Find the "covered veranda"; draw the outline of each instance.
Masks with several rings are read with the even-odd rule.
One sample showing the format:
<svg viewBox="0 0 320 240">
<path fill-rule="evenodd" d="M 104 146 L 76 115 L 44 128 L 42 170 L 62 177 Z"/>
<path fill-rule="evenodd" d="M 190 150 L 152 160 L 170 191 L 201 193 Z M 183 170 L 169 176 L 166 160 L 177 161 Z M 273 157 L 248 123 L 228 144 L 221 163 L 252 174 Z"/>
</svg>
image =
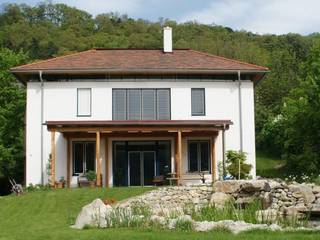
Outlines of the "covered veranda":
<svg viewBox="0 0 320 240">
<path fill-rule="evenodd" d="M 216 181 L 216 146 L 215 141 L 220 131 L 224 140 L 224 134 L 232 123 L 230 120 L 168 120 L 166 121 L 46 121 L 47 128 L 51 133 L 51 166 L 50 181 L 52 185 L 57 181 L 56 174 L 57 147 L 56 142 L 56 133 L 61 133 L 66 140 L 67 144 L 66 152 L 67 156 L 65 167 L 67 170 L 66 181 L 67 187 L 71 186 L 72 173 L 71 146 L 73 139 L 82 139 L 87 138 L 94 139 L 95 145 L 95 159 L 96 185 L 101 186 L 110 187 L 110 180 L 110 162 L 112 159 L 110 144 L 113 138 L 121 137 L 123 139 L 145 139 L 162 138 L 164 137 L 173 139 L 173 146 L 174 152 L 173 156 L 174 162 L 170 173 L 177 178 L 177 184 L 181 184 L 183 175 L 182 166 L 184 160 L 182 139 L 188 137 L 205 137 L 210 139 L 210 172 L 212 180 Z M 224 144 L 222 144 L 222 151 L 224 154 Z M 104 145 L 101 144 L 103 138 Z M 101 151 L 102 146 L 105 151 Z M 105 174 L 104 179 L 101 175 Z M 105 161 L 103 165 L 101 161 Z"/>
</svg>

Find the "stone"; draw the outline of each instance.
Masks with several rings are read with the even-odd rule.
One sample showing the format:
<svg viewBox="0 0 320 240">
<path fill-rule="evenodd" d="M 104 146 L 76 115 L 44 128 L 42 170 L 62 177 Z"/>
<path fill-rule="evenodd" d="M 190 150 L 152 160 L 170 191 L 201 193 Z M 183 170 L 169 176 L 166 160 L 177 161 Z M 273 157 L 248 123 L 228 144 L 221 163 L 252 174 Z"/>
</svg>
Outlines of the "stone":
<svg viewBox="0 0 320 240">
<path fill-rule="evenodd" d="M 297 194 L 301 193 L 301 194 L 304 199 L 306 204 L 309 205 L 313 203 L 315 199 L 315 197 L 310 186 L 299 184 L 301 185 L 289 185 L 289 189 L 292 193 L 293 191 L 293 195 L 299 193 Z M 296 195 L 295 197 L 297 198 Z"/>
<path fill-rule="evenodd" d="M 260 195 L 261 202 L 262 208 L 262 209 L 266 209 L 270 207 L 272 203 L 272 194 L 269 192 L 264 192 L 264 193 Z"/>
<path fill-rule="evenodd" d="M 239 192 L 241 185 L 242 181 L 232 180 L 228 180 L 226 181 L 218 181 L 213 184 L 213 190 L 216 192 L 231 193 L 235 193 Z"/>
<path fill-rule="evenodd" d="M 316 185 L 317 186 L 313 186 L 312 190 L 314 194 L 320 193 L 320 186 Z"/>
<path fill-rule="evenodd" d="M 277 221 L 278 215 L 278 211 L 274 209 L 265 209 L 267 210 L 262 210 L 256 211 L 256 217 L 259 222 L 273 222 Z"/>
<path fill-rule="evenodd" d="M 232 196 L 228 194 L 221 192 L 216 192 L 211 195 L 210 203 L 215 204 L 215 206 L 219 207 L 223 207 L 226 203 L 231 202 L 233 200 L 234 200 Z"/>
<path fill-rule="evenodd" d="M 99 227 L 103 228 L 107 226 L 106 217 L 112 210 L 112 207 L 109 205 L 105 205 L 101 199 L 97 199 L 92 202 L 91 203 L 84 206 L 78 216 L 76 220 L 75 225 L 72 226 L 72 228 L 81 229 L 86 225 L 92 226 L 95 227 Z"/>
<path fill-rule="evenodd" d="M 241 205 L 243 207 L 244 207 L 249 204 L 254 202 L 257 198 L 254 196 L 246 196 L 248 197 L 244 197 L 238 198 L 235 202 L 235 203 Z"/>
<path fill-rule="evenodd" d="M 159 223 L 161 225 L 165 225 L 167 222 L 165 218 L 166 217 L 156 215 L 152 215 L 150 218 L 150 221 L 157 223 Z"/>
<path fill-rule="evenodd" d="M 307 211 L 307 208 L 303 205 L 295 205 L 297 206 L 284 207 L 283 214 L 288 217 L 291 218 L 297 218 L 299 219 L 303 217 L 305 212 Z"/>
<path fill-rule="evenodd" d="M 250 181 L 246 181 L 241 184 L 241 188 L 240 191 L 243 192 L 250 193 L 262 191 L 270 191 L 271 189 L 270 185 L 269 184 L 266 180 L 252 180 Z"/>
</svg>

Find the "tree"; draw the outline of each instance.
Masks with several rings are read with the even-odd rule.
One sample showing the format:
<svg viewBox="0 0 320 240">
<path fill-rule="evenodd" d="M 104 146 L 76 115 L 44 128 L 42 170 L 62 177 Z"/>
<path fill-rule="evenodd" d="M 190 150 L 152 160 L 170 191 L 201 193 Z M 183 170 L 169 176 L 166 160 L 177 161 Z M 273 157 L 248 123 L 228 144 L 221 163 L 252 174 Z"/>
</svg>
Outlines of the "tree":
<svg viewBox="0 0 320 240">
<path fill-rule="evenodd" d="M 320 45 L 318 45 L 313 48 L 310 56 L 303 67 L 306 74 L 306 76 L 300 80 L 299 86 L 291 91 L 290 96 L 285 99 L 285 103 L 282 111 L 284 130 L 284 155 L 287 160 L 287 165 L 289 172 L 295 174 L 299 177 L 305 174 L 314 176 L 318 176 L 320 172 L 320 92 Z"/>
<path fill-rule="evenodd" d="M 15 53 L 8 49 L 0 49 L 0 177 L 13 177 L 20 182 L 23 180 L 24 164 L 24 128 L 25 98 L 25 90 L 9 72 L 9 68 L 25 62 L 27 61 L 27 57 L 23 52 Z"/>
</svg>

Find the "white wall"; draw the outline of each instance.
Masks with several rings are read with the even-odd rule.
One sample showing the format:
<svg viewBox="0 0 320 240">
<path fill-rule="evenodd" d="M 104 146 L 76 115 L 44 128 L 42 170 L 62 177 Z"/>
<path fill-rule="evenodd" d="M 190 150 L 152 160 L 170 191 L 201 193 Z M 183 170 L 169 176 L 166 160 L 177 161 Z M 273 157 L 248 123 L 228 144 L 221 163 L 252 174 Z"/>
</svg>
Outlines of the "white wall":
<svg viewBox="0 0 320 240">
<path fill-rule="evenodd" d="M 114 82 L 44 82 L 44 121 L 59 120 L 112 120 L 112 88 L 171 88 L 171 120 L 198 120 L 202 119 L 213 120 L 230 120 L 234 123 L 226 133 L 226 150 L 240 150 L 239 123 L 239 99 L 238 82 L 227 82 Z M 29 82 L 27 86 L 27 142 L 26 146 L 27 166 L 27 173 L 26 177 L 27 183 L 41 183 L 41 155 L 40 151 L 41 147 L 41 98 L 40 83 Z M 241 87 L 242 94 L 243 126 L 243 151 L 248 153 L 248 162 L 254 166 L 251 173 L 255 178 L 255 146 L 254 123 L 254 100 L 253 83 L 248 81 L 243 81 Z M 77 117 L 77 88 L 92 88 L 92 115 L 89 117 Z M 206 104 L 206 116 L 191 116 L 191 88 L 205 88 Z M 66 141 L 62 135 L 57 133 L 56 139 L 57 147 L 57 162 L 56 171 L 57 180 L 62 176 L 66 177 L 66 164 L 67 152 Z M 43 158 L 46 163 L 50 152 L 50 134 L 44 125 L 44 148 Z M 219 162 L 222 158 L 222 143 L 221 134 L 220 132 L 216 142 L 216 158 Z M 44 173 L 44 179 L 47 179 L 46 172 L 46 164 L 44 162 L 42 172 Z M 100 150 L 104 150 L 103 144 Z M 104 153 L 100 154 L 104 159 Z"/>
</svg>

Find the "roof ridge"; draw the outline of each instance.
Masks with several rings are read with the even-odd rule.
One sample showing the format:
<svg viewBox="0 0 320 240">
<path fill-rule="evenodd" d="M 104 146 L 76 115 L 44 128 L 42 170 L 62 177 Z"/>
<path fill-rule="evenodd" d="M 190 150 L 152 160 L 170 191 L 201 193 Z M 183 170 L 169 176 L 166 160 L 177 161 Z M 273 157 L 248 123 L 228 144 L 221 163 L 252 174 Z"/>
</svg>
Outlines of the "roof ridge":
<svg viewBox="0 0 320 240">
<path fill-rule="evenodd" d="M 95 51 L 95 49 L 89 49 L 87 50 L 64 55 L 51 58 L 43 60 L 35 61 L 31 63 L 26 64 L 11 68 L 11 70 L 20 69 L 18 68 L 29 66 L 35 64 L 43 63 L 52 61 L 54 60 L 63 58 L 71 56 L 77 55 L 88 52 L 93 51 Z"/>
<path fill-rule="evenodd" d="M 219 56 L 214 54 L 198 51 L 193 49 L 189 49 L 189 51 L 192 51 L 199 54 L 205 55 L 209 57 L 213 57 L 222 59 L 235 62 L 236 63 L 242 64 L 245 65 L 251 66 L 262 69 L 266 70 L 270 70 L 269 69 L 268 67 L 264 67 L 256 64 L 249 63 L 242 61 L 238 60 L 225 57 Z"/>
</svg>

